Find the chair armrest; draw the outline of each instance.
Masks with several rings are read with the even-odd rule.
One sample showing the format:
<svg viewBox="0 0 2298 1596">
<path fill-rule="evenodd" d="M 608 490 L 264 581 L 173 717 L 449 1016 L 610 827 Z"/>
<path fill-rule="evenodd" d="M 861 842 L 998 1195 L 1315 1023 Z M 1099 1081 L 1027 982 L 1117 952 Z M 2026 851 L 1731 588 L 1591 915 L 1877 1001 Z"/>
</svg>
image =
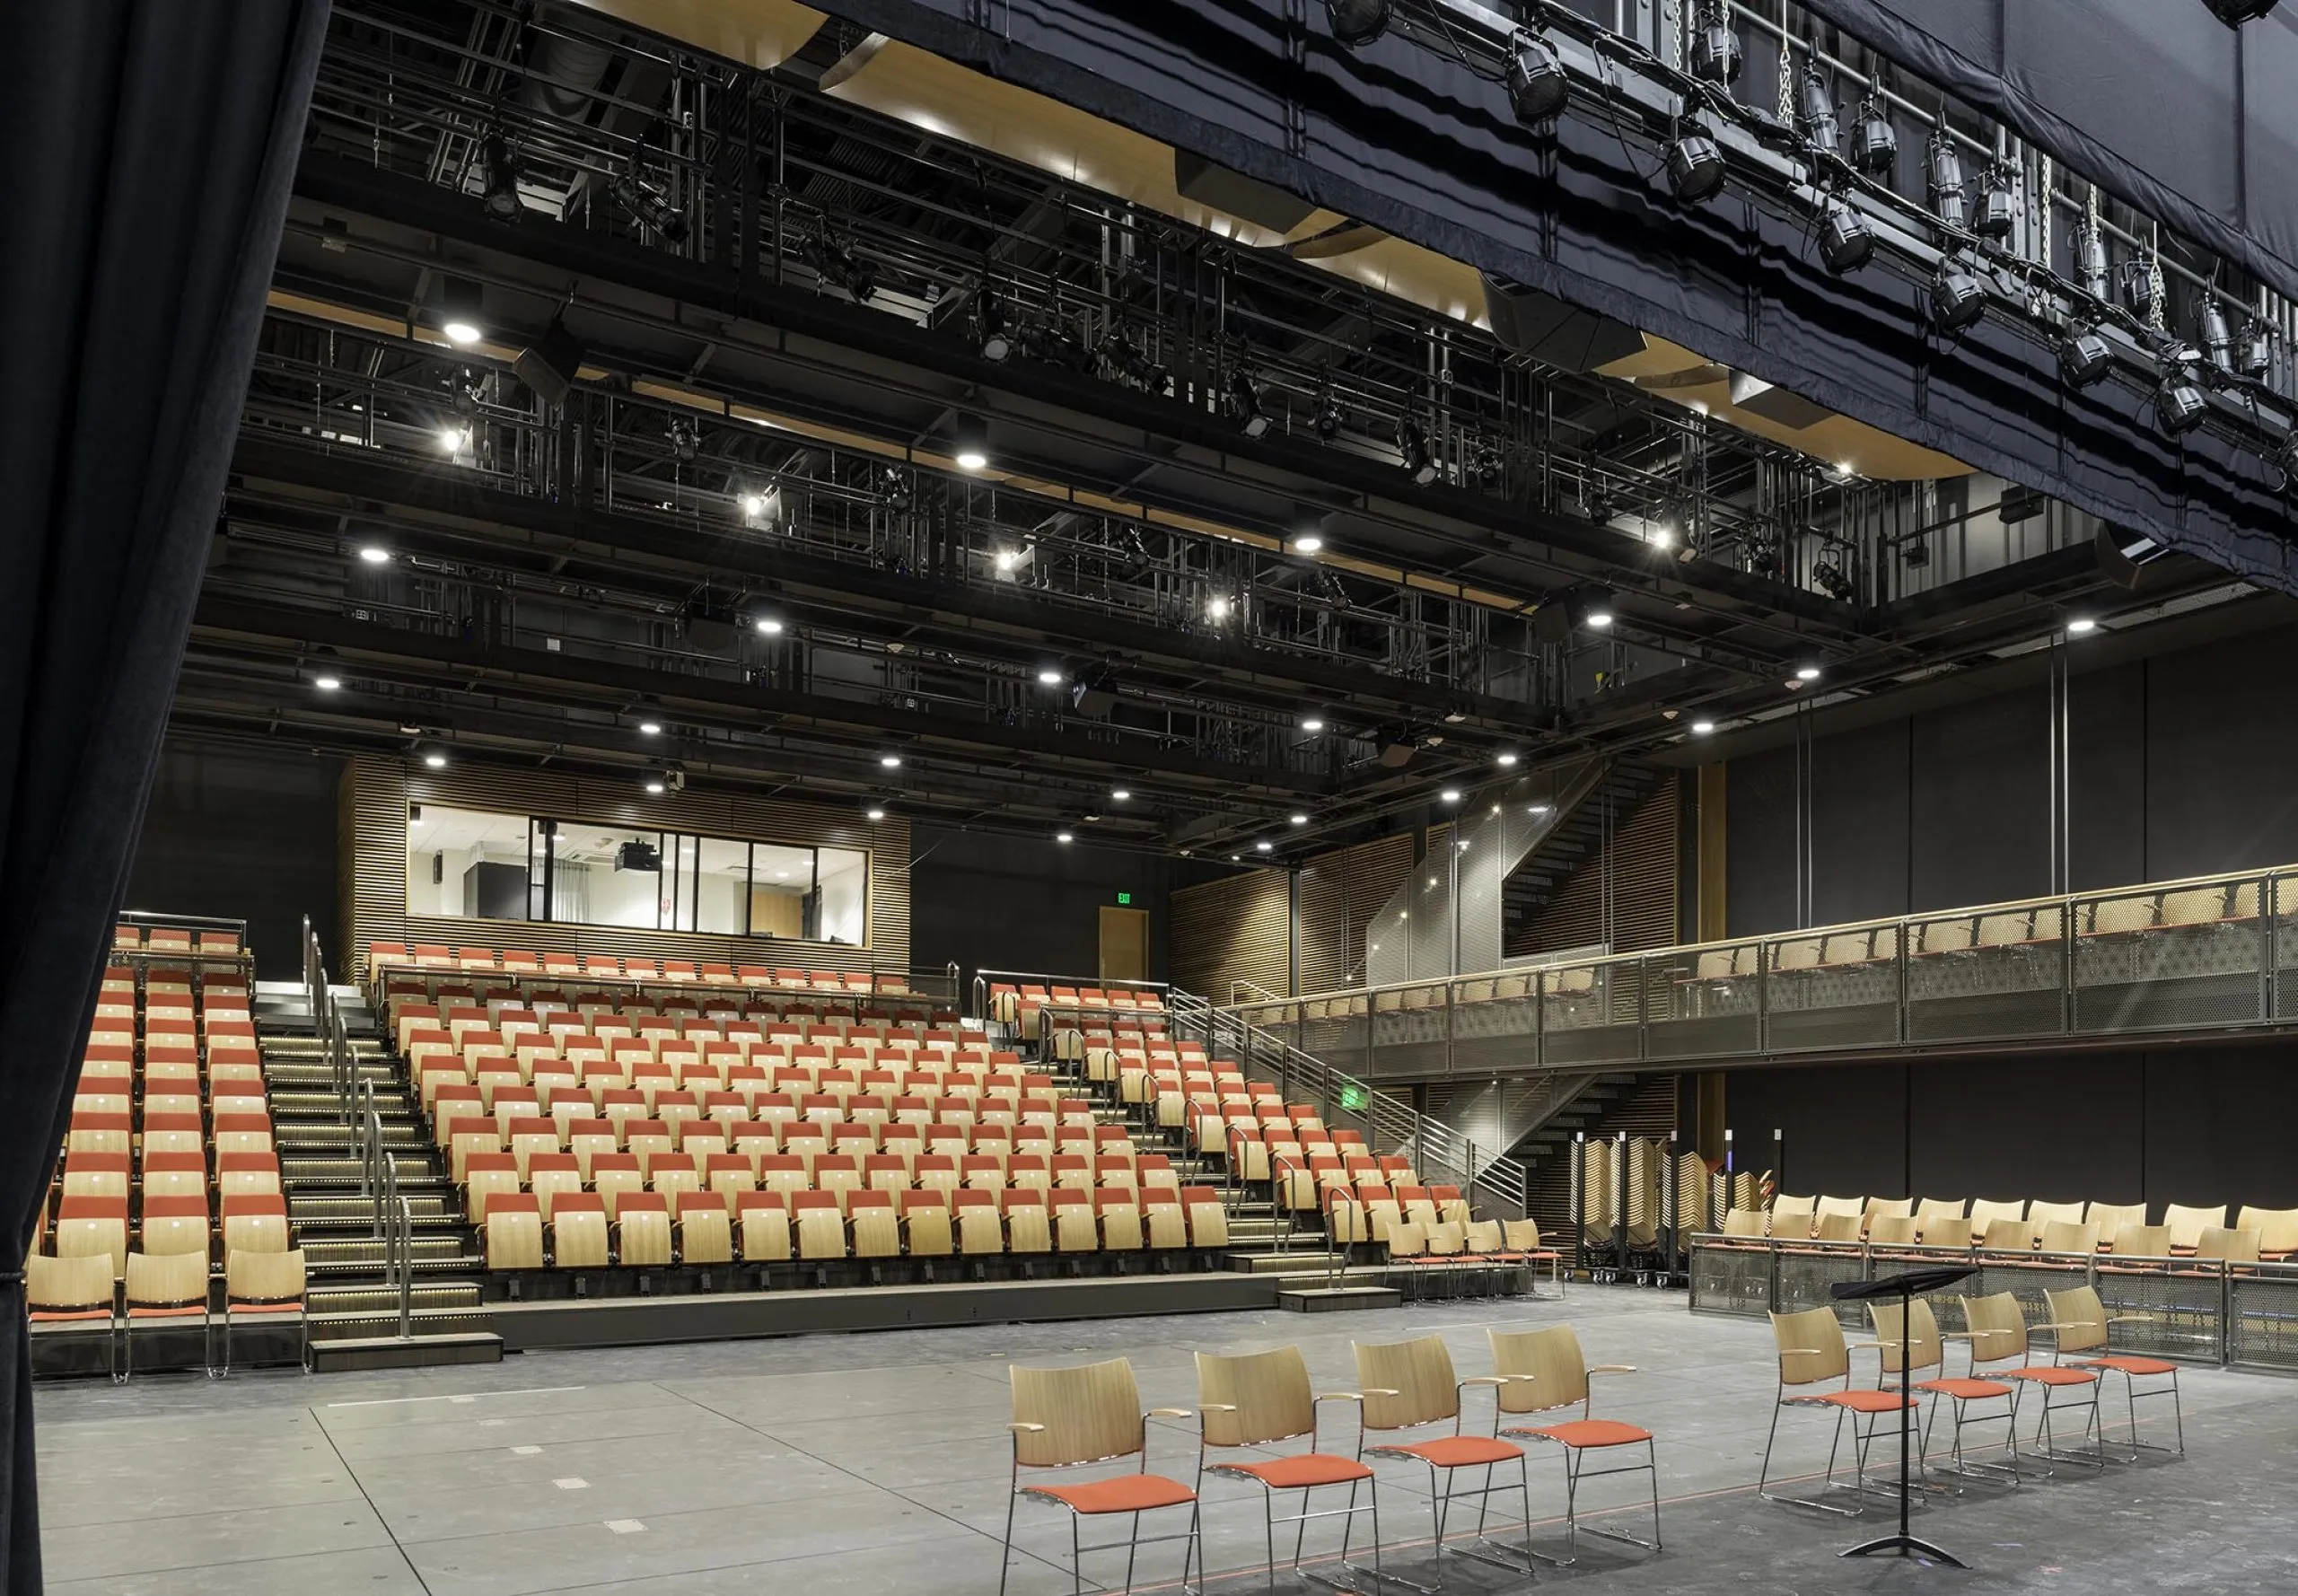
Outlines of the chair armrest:
<svg viewBox="0 0 2298 1596">
<path fill-rule="evenodd" d="M 1943 1331 L 1940 1333 L 1942 1340 L 1955 1340 L 1969 1341 L 1975 1339 L 1975 1333 L 1968 1331 Z"/>
<path fill-rule="evenodd" d="M 1881 1349 L 1886 1344 L 1879 1339 L 1863 1339 L 1846 1342 L 1846 1350 L 1869 1349 Z"/>
<path fill-rule="evenodd" d="M 1821 1348 L 1778 1348 L 1778 1355 L 1782 1356 L 1792 1355 L 1821 1355 Z"/>
<path fill-rule="evenodd" d="M 1401 1394 L 1397 1389 L 1367 1387 L 1360 1391 L 1343 1391 L 1328 1393 L 1318 1399 L 1321 1400 L 1340 1400 L 1362 1402 L 1372 1396 L 1394 1397 Z"/>
<path fill-rule="evenodd" d="M 1608 1374 L 1621 1374 L 1639 1372 L 1637 1366 L 1623 1364 L 1605 1364 L 1588 1367 L 1584 1372 L 1587 1375 Z"/>
<path fill-rule="evenodd" d="M 1015 1434 L 1042 1433 L 1047 1427 L 1041 1424 L 1016 1422 L 1009 1424 L 1008 1430 Z"/>
<path fill-rule="evenodd" d="M 1510 1376 L 1487 1375 L 1484 1376 L 1471 1376 L 1459 1381 L 1459 1389 L 1463 1390 L 1474 1386 L 1502 1386 L 1519 1377 Z"/>
<path fill-rule="evenodd" d="M 2106 1322 L 2109 1325 L 2125 1322 L 2151 1322 L 2151 1316 L 2143 1314 L 2119 1314 L 2108 1316 Z"/>
<path fill-rule="evenodd" d="M 1238 1410 L 1235 1405 L 1215 1403 L 1201 1403 L 1198 1410 L 1200 1414 L 1208 1413 L 1232 1413 Z"/>
<path fill-rule="evenodd" d="M 1160 1407 L 1146 1411 L 1144 1416 L 1167 1416 L 1180 1418 L 1187 1418 L 1195 1416 L 1194 1410 L 1188 1408 L 1168 1407 Z"/>
</svg>

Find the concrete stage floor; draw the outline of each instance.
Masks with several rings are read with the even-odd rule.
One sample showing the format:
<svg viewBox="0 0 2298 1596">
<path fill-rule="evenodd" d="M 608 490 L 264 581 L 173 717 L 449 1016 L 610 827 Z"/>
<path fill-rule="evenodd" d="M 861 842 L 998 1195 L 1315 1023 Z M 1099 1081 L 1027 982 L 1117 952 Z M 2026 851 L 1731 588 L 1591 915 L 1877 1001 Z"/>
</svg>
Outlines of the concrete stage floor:
<svg viewBox="0 0 2298 1596">
<path fill-rule="evenodd" d="M 86 1381 L 38 1388 L 44 1542 L 49 1591 L 119 1596 L 369 1592 L 375 1596 L 500 1596 L 547 1591 L 703 1596 L 738 1592 L 995 1592 L 1009 1467 L 1007 1363 L 1133 1358 L 1147 1406 L 1194 1406 L 1193 1351 L 1302 1344 L 1319 1390 L 1355 1383 L 1349 1341 L 1443 1333 L 1463 1375 L 1488 1372 L 1484 1325 L 1574 1323 L 1592 1362 L 1633 1362 L 1644 1371 L 1600 1390 L 1599 1409 L 1657 1432 L 1667 1550 L 1655 1556 L 1585 1538 L 1576 1566 L 1539 1572 L 1539 1587 L 1603 1596 L 1672 1592 L 2292 1592 L 2298 1585 L 2298 1381 L 2197 1368 L 2184 1373 L 2188 1456 L 1967 1494 L 1916 1515 L 1916 1530 L 1969 1559 L 1972 1571 L 1836 1559 L 1836 1549 L 1888 1527 L 1881 1504 L 1856 1521 L 1759 1501 L 1752 1489 L 1775 1388 L 1767 1326 L 1688 1314 L 1682 1295 L 1581 1287 L 1570 1301 L 1417 1306 L 1384 1312 L 1304 1316 L 1276 1311 L 832 1336 L 676 1347 L 524 1354 L 491 1367 L 346 1375 L 141 1376 L 125 1390 Z M 1262 1535 L 1257 1487 L 1208 1479 L 1206 1528 L 1213 1593 L 1259 1592 Z M 1395 1570 L 1427 1581 L 1425 1474 L 1383 1464 L 1382 1517 Z M 1066 1514 L 1024 1503 L 1011 1589 L 1021 1596 L 1067 1592 Z M 1794 1412 L 1782 1420 L 1785 1471 L 1814 1471 L 1824 1463 L 1828 1420 Z M 1151 1467 L 1188 1478 L 1197 1454 L 1193 1425 L 1155 1420 Z M 1487 1595 L 1531 1588 L 1525 1580 L 1465 1563 L 1447 1569 L 1449 1589 Z M 1558 1464 L 1535 1453 L 1535 1515 L 1561 1513 Z M 1178 1543 L 1145 1551 L 1141 1583 L 1168 1588 L 1180 1570 Z M 1645 1482 L 1635 1476 L 1584 1487 L 1597 1504 L 1631 1497 Z M 1338 1548 L 1336 1520 L 1311 1527 L 1311 1555 Z M 1561 1525 L 1549 1521 L 1535 1535 L 1560 1553 Z M 1113 1583 L 1123 1558 L 1087 1564 Z M 1326 1447 L 1354 1445 L 1349 1424 Z"/>
</svg>

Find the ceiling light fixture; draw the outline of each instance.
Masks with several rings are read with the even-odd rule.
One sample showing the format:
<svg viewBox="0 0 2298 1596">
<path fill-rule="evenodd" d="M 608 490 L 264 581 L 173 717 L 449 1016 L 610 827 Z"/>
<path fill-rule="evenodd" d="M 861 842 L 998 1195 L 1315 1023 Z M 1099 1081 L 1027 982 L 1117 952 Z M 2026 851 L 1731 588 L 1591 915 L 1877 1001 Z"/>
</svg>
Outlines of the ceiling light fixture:
<svg viewBox="0 0 2298 1596">
<path fill-rule="evenodd" d="M 894 753 L 886 753 L 880 757 L 879 762 L 883 768 L 899 768 L 903 762 L 901 756 Z"/>
<path fill-rule="evenodd" d="M 1066 845 L 1074 842 L 1074 834 L 1068 831 L 1062 831 L 1056 834 L 1055 839 L 1058 844 Z"/>
<path fill-rule="evenodd" d="M 331 673 L 316 676 L 313 684 L 316 688 L 322 691 L 337 691 L 343 686 L 340 677 Z"/>
<path fill-rule="evenodd" d="M 2079 617 L 2069 619 L 2066 624 L 2065 630 L 2069 636 L 2084 636 L 2096 631 L 2099 623 L 2092 618 Z"/>
<path fill-rule="evenodd" d="M 443 752 L 434 751 L 424 755 L 424 762 L 426 767 L 434 769 L 443 768 L 449 763 L 446 757 Z"/>
<path fill-rule="evenodd" d="M 1304 826 L 1309 823 L 1310 817 L 1306 814 L 1297 812 L 1289 816 L 1289 824 L 1295 826 Z"/>
<path fill-rule="evenodd" d="M 661 734 L 663 726 L 657 721 L 649 719 L 639 722 L 637 729 L 642 734 L 652 736 Z"/>
<path fill-rule="evenodd" d="M 1722 152 L 1714 138 L 1697 131 L 1680 135 L 1670 144 L 1665 161 L 1666 178 L 1671 192 L 1680 202 L 1695 205 L 1712 198 L 1723 189 L 1729 171 Z"/>
<path fill-rule="evenodd" d="M 1503 767 L 1512 767 L 1519 763 L 1519 755 L 1512 751 L 1503 751 L 1496 756 L 1496 764 Z"/>
<path fill-rule="evenodd" d="M 871 807 L 865 812 L 865 818 L 873 822 L 881 820 L 885 818 L 886 812 L 881 807 Z"/>
<path fill-rule="evenodd" d="M 665 791 L 665 785 L 661 779 L 650 779 L 645 783 L 645 791 L 650 795 L 662 795 Z"/>
<path fill-rule="evenodd" d="M 1039 684 L 1050 687 L 1059 685 L 1064 680 L 1064 673 L 1057 669 L 1048 667 L 1039 669 L 1035 675 Z"/>
<path fill-rule="evenodd" d="M 781 636 L 785 629 L 785 624 L 781 619 L 770 617 L 761 617 L 755 622 L 757 632 L 766 636 Z"/>
<path fill-rule="evenodd" d="M 1716 724 L 1711 720 L 1702 718 L 1694 722 L 1689 729 L 1695 735 L 1705 736 L 1713 733 Z"/>
<path fill-rule="evenodd" d="M 1294 539 L 1293 548 L 1296 553 L 1313 555 L 1322 548 L 1323 541 L 1320 536 L 1311 532 Z"/>
<path fill-rule="evenodd" d="M 1798 680 L 1806 682 L 1813 681 L 1819 679 L 1821 673 L 1820 668 L 1813 664 L 1806 664 L 1797 668 L 1795 674 Z"/>
<path fill-rule="evenodd" d="M 1300 723 L 1300 730 L 1312 734 L 1323 732 L 1327 723 L 1321 717 L 1312 715 L 1302 718 Z"/>
<path fill-rule="evenodd" d="M 1952 256 L 1943 258 L 1931 283 L 1927 295 L 1932 319 L 1942 331 L 1952 336 L 1967 331 L 1983 318 L 1987 304 L 1986 289 L 1975 273 Z"/>
<path fill-rule="evenodd" d="M 953 425 L 952 431 L 954 461 L 961 469 L 975 472 L 986 469 L 989 463 L 987 426 L 981 417 L 972 416 L 960 416 Z"/>
<path fill-rule="evenodd" d="M 1110 798 L 1116 802 L 1124 802 L 1129 800 L 1132 794 L 1129 789 L 1121 786 L 1111 789 Z"/>
<path fill-rule="evenodd" d="M 1456 803 L 1461 801 L 1462 794 L 1459 788 L 1447 788 L 1441 791 L 1439 794 L 1440 800 L 1446 803 Z"/>
<path fill-rule="evenodd" d="M 1264 839 L 1256 842 L 1255 846 L 1256 851 L 1264 853 L 1273 851 L 1274 844 L 1270 841 Z"/>
</svg>

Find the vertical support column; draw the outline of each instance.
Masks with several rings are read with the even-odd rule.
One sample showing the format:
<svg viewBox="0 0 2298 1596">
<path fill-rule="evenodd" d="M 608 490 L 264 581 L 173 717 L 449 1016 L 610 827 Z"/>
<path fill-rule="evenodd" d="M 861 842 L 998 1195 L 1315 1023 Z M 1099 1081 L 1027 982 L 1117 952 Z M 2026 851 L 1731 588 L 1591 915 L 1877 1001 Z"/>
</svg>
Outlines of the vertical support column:
<svg viewBox="0 0 2298 1596">
<path fill-rule="evenodd" d="M 1583 1268 L 1585 1264 L 1587 1144 L 1585 1131 L 1575 1132 L 1571 1148 L 1569 1214 L 1572 1229 L 1571 1254 L 1573 1269 L 1576 1272 Z"/>
<path fill-rule="evenodd" d="M 1711 1163 L 1728 1160 L 1729 1131 L 1725 1125 L 1726 1101 L 1726 1075 L 1721 1070 L 1703 1072 L 1692 1077 L 1694 1094 L 1693 1133 L 1693 1151 Z"/>
<path fill-rule="evenodd" d="M 1627 1220 L 1629 1162 L 1627 1132 L 1618 1132 L 1612 1144 L 1613 1170 L 1612 1173 L 1614 1259 L 1617 1277 L 1626 1276 L 1627 1267 Z"/>
</svg>

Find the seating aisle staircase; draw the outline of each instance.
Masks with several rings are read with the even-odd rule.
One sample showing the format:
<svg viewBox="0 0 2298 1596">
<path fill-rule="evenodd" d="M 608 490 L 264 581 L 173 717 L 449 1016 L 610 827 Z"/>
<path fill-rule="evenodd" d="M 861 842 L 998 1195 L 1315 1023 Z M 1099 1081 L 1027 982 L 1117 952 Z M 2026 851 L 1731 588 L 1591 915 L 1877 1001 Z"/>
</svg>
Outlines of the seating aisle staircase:
<svg viewBox="0 0 2298 1596">
<path fill-rule="evenodd" d="M 411 1104 L 404 1070 L 391 1055 L 357 987 L 330 985 L 328 1003 L 342 1026 L 339 1060 L 322 1023 L 314 1025 L 310 990 L 299 983 L 259 982 L 253 1004 L 293 1240 L 305 1253 L 315 1367 L 369 1367 L 496 1360 L 501 1350 L 482 1302 L 482 1256 L 444 1164 Z M 355 1109 L 346 1113 L 346 1085 Z"/>
</svg>

